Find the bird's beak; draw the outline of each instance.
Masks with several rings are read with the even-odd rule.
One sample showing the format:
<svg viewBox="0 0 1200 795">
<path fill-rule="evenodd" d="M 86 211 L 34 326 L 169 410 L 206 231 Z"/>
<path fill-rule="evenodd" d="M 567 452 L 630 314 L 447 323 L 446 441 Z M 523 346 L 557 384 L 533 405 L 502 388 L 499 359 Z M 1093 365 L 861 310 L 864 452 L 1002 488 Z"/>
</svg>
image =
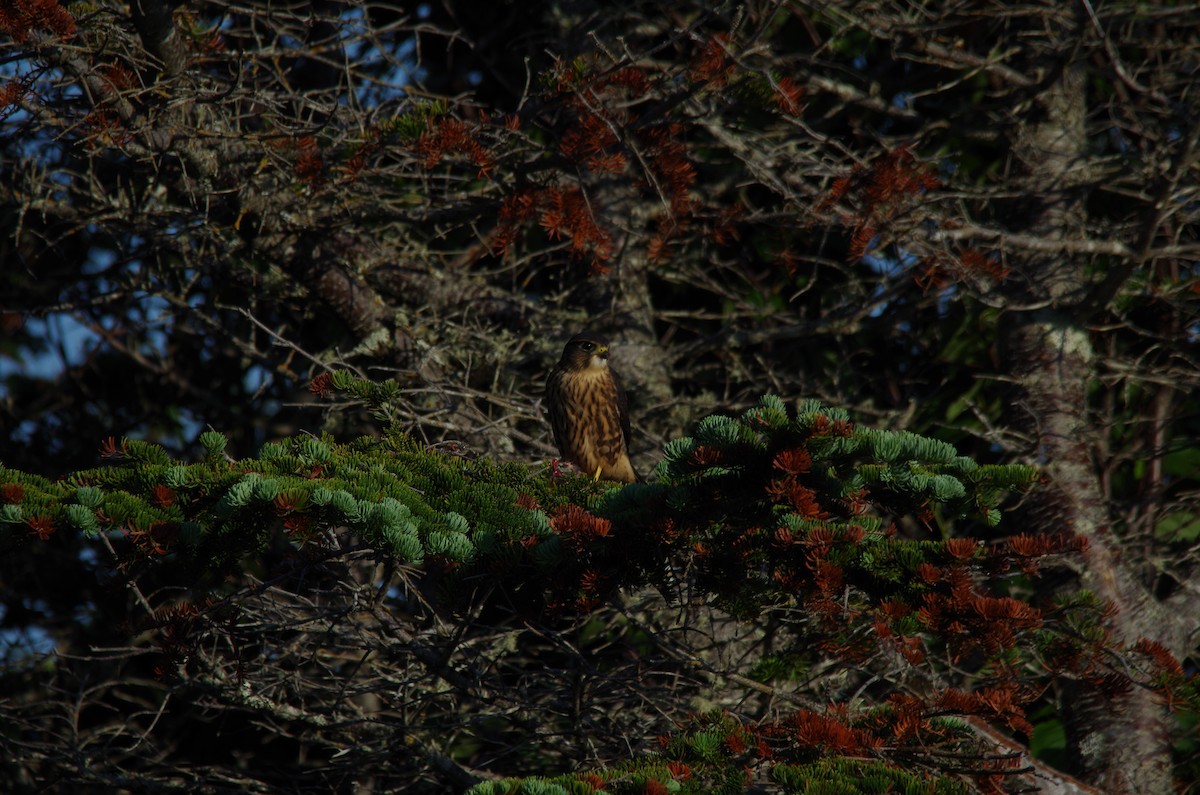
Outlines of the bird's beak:
<svg viewBox="0 0 1200 795">
<path fill-rule="evenodd" d="M 609 348 L 606 346 L 600 346 L 597 350 L 597 354 L 603 358 L 608 359 Z"/>
</svg>

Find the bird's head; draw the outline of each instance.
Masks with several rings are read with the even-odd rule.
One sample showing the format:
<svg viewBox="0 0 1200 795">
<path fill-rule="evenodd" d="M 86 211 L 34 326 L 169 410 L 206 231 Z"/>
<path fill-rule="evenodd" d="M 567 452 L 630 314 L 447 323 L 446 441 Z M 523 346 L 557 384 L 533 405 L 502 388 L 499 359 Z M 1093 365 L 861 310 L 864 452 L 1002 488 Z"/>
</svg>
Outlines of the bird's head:
<svg viewBox="0 0 1200 795">
<path fill-rule="evenodd" d="M 571 338 L 566 345 L 559 363 L 564 368 L 574 371 L 581 371 L 591 368 L 602 368 L 607 367 L 609 348 L 607 341 L 597 335 L 586 333 L 580 333 Z"/>
</svg>

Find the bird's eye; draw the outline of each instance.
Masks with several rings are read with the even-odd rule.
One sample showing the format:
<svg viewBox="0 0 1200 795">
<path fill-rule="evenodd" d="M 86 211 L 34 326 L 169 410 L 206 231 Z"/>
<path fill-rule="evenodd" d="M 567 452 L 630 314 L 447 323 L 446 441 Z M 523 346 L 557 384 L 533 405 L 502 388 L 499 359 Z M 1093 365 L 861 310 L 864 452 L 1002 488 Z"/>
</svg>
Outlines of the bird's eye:
<svg viewBox="0 0 1200 795">
<path fill-rule="evenodd" d="M 591 352 L 595 347 L 594 343 L 585 341 L 586 342 L 582 342 L 580 347 L 586 352 Z"/>
</svg>

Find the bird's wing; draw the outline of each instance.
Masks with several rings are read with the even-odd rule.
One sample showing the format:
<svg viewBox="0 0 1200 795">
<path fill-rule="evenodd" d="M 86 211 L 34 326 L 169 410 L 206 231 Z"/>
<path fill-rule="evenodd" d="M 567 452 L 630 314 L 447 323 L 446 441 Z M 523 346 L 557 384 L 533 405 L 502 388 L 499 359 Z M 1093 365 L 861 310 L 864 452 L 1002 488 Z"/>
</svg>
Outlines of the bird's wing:
<svg viewBox="0 0 1200 795">
<path fill-rule="evenodd" d="M 616 406 L 618 411 L 620 424 L 622 429 L 625 446 L 627 453 L 631 448 L 631 426 L 628 408 L 628 400 L 620 378 L 610 366 L 609 372 L 616 394 Z"/>
<path fill-rule="evenodd" d="M 545 393 L 551 428 L 555 443 L 561 454 L 568 455 L 567 450 L 569 439 L 569 435 L 566 429 L 566 412 L 564 402 L 566 398 L 563 382 L 567 374 L 562 368 L 558 367 L 553 370 L 547 380 Z"/>
</svg>

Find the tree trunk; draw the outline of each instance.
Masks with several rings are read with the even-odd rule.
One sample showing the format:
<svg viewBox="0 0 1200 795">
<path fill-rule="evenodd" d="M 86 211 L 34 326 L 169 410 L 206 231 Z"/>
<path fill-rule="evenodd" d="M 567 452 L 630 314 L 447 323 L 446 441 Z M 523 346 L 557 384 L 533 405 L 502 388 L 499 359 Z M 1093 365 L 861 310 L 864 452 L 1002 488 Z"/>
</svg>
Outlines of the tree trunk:
<svg viewBox="0 0 1200 795">
<path fill-rule="evenodd" d="M 1014 425 L 1027 428 L 1037 444 L 1036 457 L 1046 477 L 1033 502 L 1034 521 L 1042 533 L 1072 532 L 1088 538 L 1081 584 L 1117 608 L 1111 626 L 1117 641 L 1132 645 L 1140 637 L 1153 637 L 1178 653 L 1184 638 L 1122 559 L 1096 461 L 1100 432 L 1088 407 L 1089 385 L 1095 377 L 1096 356 L 1088 330 L 1077 320 L 1087 285 L 1081 262 L 1065 253 L 1029 259 L 1018 265 L 1020 286 L 1009 295 L 1010 310 L 1003 319 L 1002 338 L 1008 373 L 1013 373 L 1019 394 Z M 1093 697 L 1088 686 L 1082 683 L 1063 692 L 1068 738 L 1077 774 L 1109 793 L 1173 793 L 1166 713 L 1153 694 L 1137 688 L 1116 699 Z M 1086 154 L 1084 74 L 1080 64 L 1068 64 L 1035 100 L 1036 109 L 1016 131 L 1014 151 L 1023 155 L 1030 196 L 1046 197 L 1033 203 L 1021 230 L 1049 240 L 1077 238 L 1083 230 L 1086 175 L 1082 167 Z"/>
</svg>

